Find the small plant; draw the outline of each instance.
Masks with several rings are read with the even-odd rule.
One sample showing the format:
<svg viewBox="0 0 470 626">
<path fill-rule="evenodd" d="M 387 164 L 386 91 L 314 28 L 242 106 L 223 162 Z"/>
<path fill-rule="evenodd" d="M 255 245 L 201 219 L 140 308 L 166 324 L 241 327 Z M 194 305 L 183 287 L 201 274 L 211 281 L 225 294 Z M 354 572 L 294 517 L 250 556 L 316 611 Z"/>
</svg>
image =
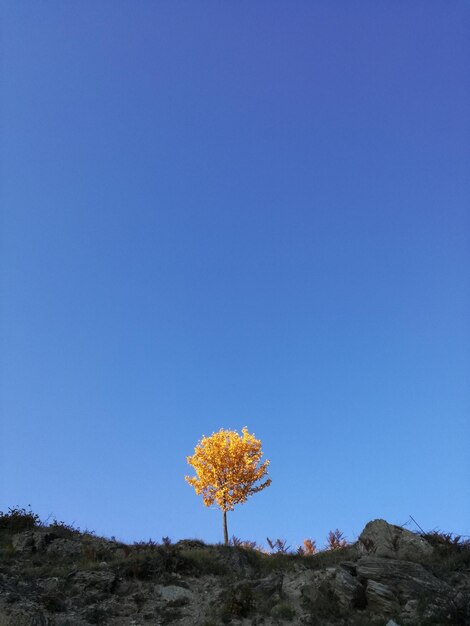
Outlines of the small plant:
<svg viewBox="0 0 470 626">
<path fill-rule="evenodd" d="M 347 546 L 347 541 L 344 536 L 344 533 L 343 533 L 338 529 L 329 532 L 327 540 L 326 549 L 333 550 L 340 548 L 343 548 Z"/>
<path fill-rule="evenodd" d="M 76 528 L 73 524 L 68 524 L 61 520 L 57 520 L 55 517 L 52 522 L 48 525 L 48 529 L 52 531 L 60 537 L 63 538 L 67 538 L 71 537 L 80 533 L 80 528 Z"/>
<path fill-rule="evenodd" d="M 233 546 L 242 548 L 246 549 L 255 550 L 260 549 L 256 541 L 242 540 L 236 537 L 237 536 L 232 536 L 232 537 L 229 543 Z"/>
<path fill-rule="evenodd" d="M 206 546 L 205 542 L 199 539 L 182 539 L 177 542 L 176 547 L 181 548 L 194 548 L 192 549 L 199 548 L 203 548 Z"/>
<path fill-rule="evenodd" d="M 267 541 L 270 548 L 272 554 L 286 554 L 290 551 L 290 546 L 286 546 L 286 540 L 279 539 L 279 538 L 274 541 L 267 537 Z"/>
<path fill-rule="evenodd" d="M 147 550 L 153 551 L 158 548 L 160 544 L 156 541 L 150 539 L 147 541 L 135 541 L 131 547 L 135 550 L 133 551 L 139 552 Z"/>
<path fill-rule="evenodd" d="M 14 533 L 18 533 L 35 528 L 41 525 L 41 521 L 38 515 L 29 509 L 14 507 L 8 509 L 8 512 L 4 512 L 0 511 L 0 530 L 4 529 Z"/>
<path fill-rule="evenodd" d="M 137 547 L 151 548 L 154 547 L 158 546 L 159 544 L 158 542 L 150 538 L 146 541 L 135 541 L 133 545 Z"/>
<path fill-rule="evenodd" d="M 305 556 L 310 556 L 316 553 L 317 551 L 316 544 L 315 540 L 309 539 L 304 539 L 303 544 L 303 545 L 300 549 L 303 551 L 299 554 L 301 554 Z"/>
<path fill-rule="evenodd" d="M 459 535 L 452 533 L 448 533 L 437 530 L 434 530 L 426 534 L 420 535 L 430 543 L 434 545 L 441 545 L 456 546 L 462 543 L 466 543 L 461 541 L 462 539 L 461 535 Z"/>
</svg>

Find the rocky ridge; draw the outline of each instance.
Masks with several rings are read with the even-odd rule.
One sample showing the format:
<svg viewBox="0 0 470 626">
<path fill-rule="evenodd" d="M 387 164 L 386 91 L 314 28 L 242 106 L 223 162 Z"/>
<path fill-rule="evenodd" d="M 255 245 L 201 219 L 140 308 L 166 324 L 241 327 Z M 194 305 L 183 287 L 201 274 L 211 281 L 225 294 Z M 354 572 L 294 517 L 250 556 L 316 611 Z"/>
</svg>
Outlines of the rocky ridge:
<svg viewBox="0 0 470 626">
<path fill-rule="evenodd" d="M 95 624 L 122 626 L 158 625 L 193 626 L 262 626 L 297 624 L 330 626 L 409 625 L 470 624 L 470 550 L 468 546 L 430 540 L 382 520 L 367 523 L 357 542 L 346 547 L 306 556 L 290 554 L 267 555 L 256 550 L 239 546 L 208 545 L 196 540 L 128 545 L 77 531 L 63 524 L 37 526 L 18 532 L 0 527 L 0 626 L 87 626 Z"/>
</svg>

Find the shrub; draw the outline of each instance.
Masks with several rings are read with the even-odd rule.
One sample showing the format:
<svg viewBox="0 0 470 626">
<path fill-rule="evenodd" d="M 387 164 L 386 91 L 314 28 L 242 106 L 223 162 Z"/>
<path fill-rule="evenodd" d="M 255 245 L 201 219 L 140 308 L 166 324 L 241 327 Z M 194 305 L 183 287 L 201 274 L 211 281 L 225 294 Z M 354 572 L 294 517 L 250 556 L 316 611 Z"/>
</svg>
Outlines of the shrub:
<svg viewBox="0 0 470 626">
<path fill-rule="evenodd" d="M 464 544 L 469 542 L 462 541 L 462 536 L 452 533 L 448 533 L 437 530 L 433 530 L 433 531 L 420 535 L 425 539 L 434 546 L 439 545 L 456 546 L 460 544 Z"/>
<path fill-rule="evenodd" d="M 434 548 L 433 553 L 425 559 L 425 564 L 436 576 L 440 577 L 444 576 L 446 572 L 468 570 L 470 567 L 470 541 L 452 533 L 446 533 L 438 531 L 433 531 L 429 533 L 424 533 L 420 535 L 428 541 Z"/>
<path fill-rule="evenodd" d="M 69 538 L 78 534 L 80 534 L 80 529 L 73 526 L 73 524 L 68 524 L 61 520 L 57 520 L 55 517 L 52 522 L 48 526 L 49 530 L 53 531 L 58 537 L 63 538 Z"/>
<path fill-rule="evenodd" d="M 309 539 L 304 539 L 303 544 L 303 545 L 298 548 L 297 553 L 302 556 L 309 556 L 314 555 L 317 551 L 316 544 L 315 540 Z"/>
<path fill-rule="evenodd" d="M 145 550 L 147 549 L 152 550 L 156 548 L 160 545 L 157 541 L 155 541 L 150 538 L 148 541 L 135 541 L 133 544 L 133 548 L 138 551 L 141 550 Z M 167 543 L 169 544 L 165 544 L 163 545 L 168 546 L 171 544 Z"/>
<path fill-rule="evenodd" d="M 267 537 L 267 541 L 271 551 L 271 553 L 276 554 L 286 554 L 290 551 L 290 546 L 286 546 L 286 540 L 279 539 L 279 538 L 274 541 Z"/>
<path fill-rule="evenodd" d="M 237 536 L 232 536 L 232 537 L 229 543 L 233 546 L 236 547 L 252 550 L 260 550 L 260 548 L 257 543 L 256 541 L 242 540 L 236 537 Z"/>
<path fill-rule="evenodd" d="M 24 508 L 14 507 L 8 509 L 8 512 L 4 512 L 0 511 L 0 530 L 7 530 L 13 533 L 18 533 L 35 528 L 41 525 L 41 521 L 38 515 L 32 512 L 31 509 L 28 510 Z"/>
<path fill-rule="evenodd" d="M 206 546 L 205 542 L 199 539 L 182 539 L 177 542 L 176 547 L 181 548 L 203 548 Z"/>
<path fill-rule="evenodd" d="M 346 547 L 348 542 L 344 537 L 344 533 L 343 533 L 337 529 L 334 531 L 330 531 L 328 535 L 327 541 L 326 548 L 330 550 L 333 550 Z"/>
</svg>

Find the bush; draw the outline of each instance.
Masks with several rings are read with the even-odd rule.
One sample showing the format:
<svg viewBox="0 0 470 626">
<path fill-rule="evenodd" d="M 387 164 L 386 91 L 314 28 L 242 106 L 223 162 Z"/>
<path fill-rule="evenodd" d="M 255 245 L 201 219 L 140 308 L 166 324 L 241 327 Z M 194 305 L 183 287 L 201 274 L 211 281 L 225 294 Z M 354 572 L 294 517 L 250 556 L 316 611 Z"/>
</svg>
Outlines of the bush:
<svg viewBox="0 0 470 626">
<path fill-rule="evenodd" d="M 135 551 L 149 550 L 151 551 L 159 547 L 161 545 L 156 541 L 155 541 L 150 538 L 148 541 L 135 541 L 133 544 L 132 548 Z M 171 544 L 163 544 L 167 547 Z"/>
<path fill-rule="evenodd" d="M 344 537 L 344 533 L 343 533 L 337 529 L 334 531 L 330 531 L 328 535 L 326 548 L 332 550 L 338 549 L 339 548 L 343 548 L 347 546 L 347 541 Z"/>
<path fill-rule="evenodd" d="M 48 525 L 48 529 L 60 538 L 69 538 L 78 535 L 81 531 L 72 524 L 68 524 L 65 522 L 54 518 L 52 522 Z"/>
<path fill-rule="evenodd" d="M 298 548 L 297 553 L 301 556 L 309 556 L 314 555 L 317 551 L 316 544 L 315 540 L 309 539 L 305 539 L 304 538 L 303 545 Z"/>
<path fill-rule="evenodd" d="M 437 530 L 433 530 L 433 531 L 420 535 L 425 539 L 434 546 L 456 546 L 468 544 L 470 543 L 467 541 L 462 541 L 462 537 L 453 533 L 448 533 Z"/>
<path fill-rule="evenodd" d="M 248 550 L 258 550 L 262 549 L 258 545 L 256 541 L 242 540 L 237 537 L 234 534 L 228 544 L 238 548 L 242 548 Z"/>
<path fill-rule="evenodd" d="M 0 530 L 7 530 L 12 533 L 18 533 L 35 528 L 41 525 L 41 521 L 38 515 L 32 512 L 31 509 L 28 510 L 24 508 L 14 507 L 8 509 L 8 512 L 4 512 L 0 511 Z"/>
<path fill-rule="evenodd" d="M 279 539 L 279 538 L 274 541 L 267 537 L 267 541 L 272 553 L 275 554 L 286 554 L 290 551 L 290 546 L 286 546 L 286 540 Z"/>
</svg>

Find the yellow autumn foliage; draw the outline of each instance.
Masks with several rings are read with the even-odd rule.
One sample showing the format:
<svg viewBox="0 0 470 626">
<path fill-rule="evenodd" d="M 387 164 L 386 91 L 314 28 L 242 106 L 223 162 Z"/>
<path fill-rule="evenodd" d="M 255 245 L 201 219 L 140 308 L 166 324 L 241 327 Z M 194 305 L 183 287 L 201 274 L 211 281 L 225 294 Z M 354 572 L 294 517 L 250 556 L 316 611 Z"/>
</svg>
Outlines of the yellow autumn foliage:
<svg viewBox="0 0 470 626">
<path fill-rule="evenodd" d="M 262 454 L 261 441 L 257 439 L 244 426 L 241 435 L 236 431 L 222 429 L 208 437 L 203 437 L 196 447 L 193 455 L 187 457 L 188 464 L 192 466 L 197 474 L 193 477 L 186 476 L 185 480 L 194 487 L 197 495 L 202 495 L 204 503 L 208 507 L 215 503 L 224 513 L 232 510 L 236 504 L 244 503 L 248 497 L 271 485 L 271 479 L 267 478 L 260 483 L 267 475 L 268 460 L 261 461 Z"/>
</svg>

